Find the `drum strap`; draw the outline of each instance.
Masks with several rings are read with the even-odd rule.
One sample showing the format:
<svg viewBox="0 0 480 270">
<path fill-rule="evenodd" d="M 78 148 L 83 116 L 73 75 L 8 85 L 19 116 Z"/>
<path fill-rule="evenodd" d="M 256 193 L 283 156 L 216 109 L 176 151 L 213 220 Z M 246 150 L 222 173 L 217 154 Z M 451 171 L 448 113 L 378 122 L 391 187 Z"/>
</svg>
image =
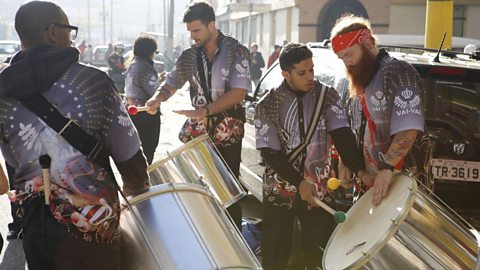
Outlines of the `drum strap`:
<svg viewBox="0 0 480 270">
<path fill-rule="evenodd" d="M 327 90 L 325 85 L 322 85 L 321 89 L 316 102 L 315 112 L 314 113 L 308 129 L 305 135 L 305 138 L 301 144 L 288 155 L 288 160 L 290 163 L 294 161 L 301 152 L 308 146 L 316 128 L 321 115 L 321 111 L 325 94 Z"/>
<path fill-rule="evenodd" d="M 102 143 L 98 141 L 95 137 L 89 134 L 85 131 L 72 119 L 65 117 L 41 94 L 37 94 L 31 97 L 19 101 L 28 109 L 34 113 L 43 121 L 60 135 L 74 147 L 86 156 L 91 160 L 99 164 L 105 168 L 111 170 L 109 163 L 109 155 Z"/>
</svg>

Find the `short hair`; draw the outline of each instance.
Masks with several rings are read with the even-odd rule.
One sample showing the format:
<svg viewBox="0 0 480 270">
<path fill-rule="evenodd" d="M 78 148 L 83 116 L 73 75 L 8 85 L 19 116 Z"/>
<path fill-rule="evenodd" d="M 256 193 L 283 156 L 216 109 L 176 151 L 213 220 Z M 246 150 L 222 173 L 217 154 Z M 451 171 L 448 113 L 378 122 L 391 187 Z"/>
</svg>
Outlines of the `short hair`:
<svg viewBox="0 0 480 270">
<path fill-rule="evenodd" d="M 191 4 L 187 7 L 187 8 L 184 13 L 183 20 L 184 23 L 188 23 L 196 20 L 200 20 L 204 25 L 208 25 L 210 22 L 215 21 L 215 14 L 213 8 L 208 4 L 204 2 L 196 2 Z"/>
<path fill-rule="evenodd" d="M 296 64 L 304 60 L 309 59 L 313 57 L 312 51 L 304 44 L 298 43 L 290 43 L 285 46 L 280 54 L 279 59 L 281 70 L 289 72 L 293 69 L 294 64 Z"/>
<path fill-rule="evenodd" d="M 35 46 L 43 43 L 43 35 L 47 28 L 53 23 L 57 23 L 61 19 L 61 15 L 63 15 L 63 11 L 60 6 L 52 2 L 44 1 L 32 1 L 22 5 L 15 14 L 15 29 L 22 43 L 26 43 L 30 46 Z"/>
<path fill-rule="evenodd" d="M 134 44 L 133 53 L 135 56 L 142 57 L 147 57 L 153 53 L 157 50 L 157 43 L 155 39 L 149 36 L 140 36 L 135 40 Z"/>
<path fill-rule="evenodd" d="M 336 36 L 339 35 L 356 30 L 360 29 L 365 28 L 369 29 L 371 32 L 371 25 L 368 19 L 351 14 L 345 14 L 338 19 L 335 24 L 331 31 L 330 39 L 332 39 Z"/>
</svg>

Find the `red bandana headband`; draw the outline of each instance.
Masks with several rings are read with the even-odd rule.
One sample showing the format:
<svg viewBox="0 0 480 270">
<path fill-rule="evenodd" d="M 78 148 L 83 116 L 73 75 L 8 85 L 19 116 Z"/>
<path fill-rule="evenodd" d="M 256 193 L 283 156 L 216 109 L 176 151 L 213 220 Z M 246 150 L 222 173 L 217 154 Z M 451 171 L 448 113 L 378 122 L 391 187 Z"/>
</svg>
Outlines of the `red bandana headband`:
<svg viewBox="0 0 480 270">
<path fill-rule="evenodd" d="M 334 52 L 336 53 L 345 49 L 364 42 L 366 40 L 371 37 L 371 33 L 369 29 L 365 28 L 361 28 L 356 30 L 355 30 L 339 35 L 335 36 L 332 40 L 332 47 Z"/>
</svg>

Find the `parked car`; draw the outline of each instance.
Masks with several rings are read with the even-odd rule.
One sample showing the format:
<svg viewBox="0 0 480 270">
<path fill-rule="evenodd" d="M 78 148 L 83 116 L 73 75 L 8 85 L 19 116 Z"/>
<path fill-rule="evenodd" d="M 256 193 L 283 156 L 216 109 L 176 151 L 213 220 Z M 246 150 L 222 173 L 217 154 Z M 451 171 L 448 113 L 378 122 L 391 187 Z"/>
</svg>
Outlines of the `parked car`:
<svg viewBox="0 0 480 270">
<path fill-rule="evenodd" d="M 159 73 L 165 71 L 164 59 L 163 54 L 159 53 L 155 54 L 153 59 L 154 65 L 155 70 Z M 127 64 L 133 61 L 133 50 L 130 50 L 123 55 L 125 60 Z"/>
<path fill-rule="evenodd" d="M 433 157 L 430 163 L 430 175 L 433 180 L 433 191 L 437 196 L 462 215 L 475 223 L 474 217 L 480 217 L 480 200 L 476 199 L 480 191 L 480 53 L 467 54 L 450 51 L 440 51 L 439 56 L 439 62 L 433 61 L 438 52 L 421 48 L 409 48 L 394 46 L 385 47 L 392 56 L 406 61 L 413 65 L 419 73 L 423 81 L 427 131 L 433 143 Z M 316 78 L 325 83 L 334 86 L 344 101 L 348 91 L 348 81 L 346 77 L 344 64 L 332 51 L 330 47 L 320 43 L 307 44 L 312 50 Z M 249 123 L 253 120 L 256 102 L 269 90 L 280 85 L 283 79 L 279 65 L 278 59 L 266 73 L 255 90 L 253 95 L 247 99 L 246 113 Z"/>
<path fill-rule="evenodd" d="M 105 60 L 105 54 L 108 48 L 108 46 L 106 45 L 97 45 L 93 48 L 92 59 L 92 65 L 93 65 L 98 67 L 107 66 L 107 62 Z"/>
<path fill-rule="evenodd" d="M 9 57 L 13 56 L 16 52 L 20 51 L 21 47 L 20 42 L 15 40 L 0 40 L 0 63 L 2 63 L 6 61 Z"/>
</svg>

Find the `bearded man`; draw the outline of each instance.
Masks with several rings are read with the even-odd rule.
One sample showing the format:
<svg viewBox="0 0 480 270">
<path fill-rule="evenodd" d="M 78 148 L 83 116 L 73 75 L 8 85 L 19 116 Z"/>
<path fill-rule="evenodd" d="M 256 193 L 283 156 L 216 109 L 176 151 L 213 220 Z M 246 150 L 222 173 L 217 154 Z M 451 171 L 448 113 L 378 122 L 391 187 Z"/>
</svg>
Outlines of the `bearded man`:
<svg viewBox="0 0 480 270">
<path fill-rule="evenodd" d="M 340 18 L 336 23 L 331 32 L 331 39 L 333 51 L 345 64 L 350 84 L 350 95 L 347 108 L 352 127 L 356 133 L 359 145 L 362 149 L 367 173 L 375 175 L 373 186 L 374 191 L 372 204 L 378 205 L 387 194 L 394 170 L 408 171 L 413 172 L 416 177 L 424 172 L 425 167 L 417 164 L 426 164 L 428 147 L 422 148 L 416 148 L 422 143 L 420 138 L 424 131 L 425 119 L 423 104 L 423 91 L 421 78 L 413 66 L 406 62 L 392 57 L 383 49 L 378 49 L 368 20 L 352 15 L 347 15 Z M 413 149 L 421 155 L 413 154 Z"/>
</svg>

